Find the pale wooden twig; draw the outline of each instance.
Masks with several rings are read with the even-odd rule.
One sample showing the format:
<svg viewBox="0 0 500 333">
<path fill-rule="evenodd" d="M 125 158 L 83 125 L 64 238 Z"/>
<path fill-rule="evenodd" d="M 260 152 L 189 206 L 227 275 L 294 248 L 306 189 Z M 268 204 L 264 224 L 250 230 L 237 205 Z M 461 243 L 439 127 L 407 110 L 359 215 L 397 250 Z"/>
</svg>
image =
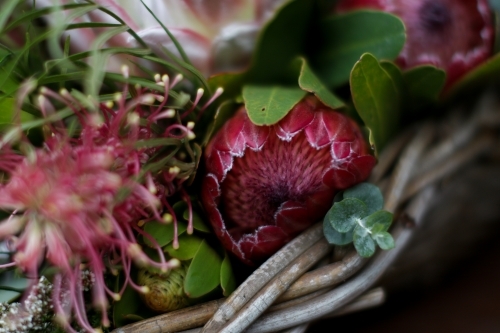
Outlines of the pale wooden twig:
<svg viewBox="0 0 500 333">
<path fill-rule="evenodd" d="M 408 185 L 402 197 L 403 200 L 407 199 L 414 195 L 425 187 L 446 176 L 451 174 L 468 163 L 472 161 L 489 149 L 493 148 L 496 142 L 491 135 L 482 135 L 465 147 L 457 151 L 452 155 L 450 156 L 439 165 L 435 165 L 433 169 L 424 174 L 414 177 L 412 181 Z"/>
<path fill-rule="evenodd" d="M 343 315 L 377 306 L 383 303 L 385 299 L 385 294 L 382 288 L 375 288 L 362 295 L 344 307 L 336 311 L 325 316 L 324 318 L 333 317 Z M 280 333 L 288 333 L 297 332 L 293 330 L 307 329 L 309 325 L 309 321 L 308 323 L 302 324 L 289 329 L 282 330 Z M 202 328 L 195 328 L 188 330 L 177 333 L 200 333 Z M 273 307 L 269 309 L 270 312 L 273 308 Z"/>
<path fill-rule="evenodd" d="M 346 280 L 360 269 L 367 260 L 359 256 L 356 251 L 353 251 L 348 254 L 340 261 L 331 264 L 306 273 L 299 278 L 276 302 L 277 303 L 287 301 L 316 291 L 324 288 L 331 287 Z"/>
<path fill-rule="evenodd" d="M 331 312 L 344 306 L 366 291 L 384 273 L 387 268 L 404 249 L 410 238 L 413 230 L 405 228 L 402 224 L 398 224 L 393 233 L 393 235 L 397 243 L 396 248 L 389 251 L 378 252 L 374 260 L 368 264 L 363 271 L 350 280 L 331 291 L 312 300 L 304 302 L 292 308 L 277 311 L 262 315 L 253 325 L 248 328 L 247 333 L 254 333 L 275 332 L 286 328 L 293 327 L 312 320 L 318 319 Z M 415 219 L 418 226 L 425 208 L 428 204 L 428 193 L 431 190 L 427 190 L 417 196 L 408 211 Z"/>
<path fill-rule="evenodd" d="M 385 291 L 380 287 L 370 290 L 347 305 L 329 314 L 321 319 L 341 316 L 352 313 L 371 308 L 379 306 L 385 302 L 386 296 Z"/>
<path fill-rule="evenodd" d="M 176 332 L 201 326 L 207 322 L 213 315 L 220 305 L 223 303 L 224 299 L 221 299 L 212 301 L 164 314 L 124 326 L 113 331 L 113 333 L 155 333 Z"/>
<path fill-rule="evenodd" d="M 385 192 L 384 198 L 386 198 L 384 208 L 390 212 L 395 212 L 399 204 L 402 203 L 401 197 L 405 190 L 407 184 L 413 174 L 415 169 L 420 161 L 424 150 L 432 139 L 434 131 L 434 127 L 430 123 L 424 125 L 422 128 L 404 150 L 398 163 L 390 179 L 387 190 Z"/>
<path fill-rule="evenodd" d="M 227 321 L 238 311 L 260 290 L 285 267 L 313 244 L 323 237 L 322 223 L 318 223 L 293 240 L 270 258 L 239 286 L 220 307 L 204 328 L 202 332 L 218 332 Z"/>
<path fill-rule="evenodd" d="M 377 165 L 373 169 L 369 179 L 369 181 L 373 183 L 377 183 L 385 176 L 392 165 L 393 165 L 400 155 L 400 154 L 403 149 L 414 136 L 416 131 L 415 126 L 405 131 L 394 140 L 387 145 L 382 151 L 378 159 Z"/>
<path fill-rule="evenodd" d="M 330 244 L 323 238 L 311 247 L 302 255 L 296 259 L 268 284 L 263 288 L 218 332 L 223 333 L 234 333 L 243 331 L 277 299 L 280 295 L 284 293 L 291 284 L 325 255 L 328 253 L 331 248 Z"/>
</svg>

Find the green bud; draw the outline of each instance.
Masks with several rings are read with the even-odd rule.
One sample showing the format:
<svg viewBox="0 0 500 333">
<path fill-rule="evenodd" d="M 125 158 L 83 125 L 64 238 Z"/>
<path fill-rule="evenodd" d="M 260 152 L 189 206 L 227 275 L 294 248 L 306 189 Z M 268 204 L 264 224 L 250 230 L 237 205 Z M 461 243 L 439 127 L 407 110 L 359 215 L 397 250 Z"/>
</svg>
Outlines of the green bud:
<svg viewBox="0 0 500 333">
<path fill-rule="evenodd" d="M 177 268 L 172 269 L 167 272 L 161 272 L 161 270 L 153 268 L 144 268 L 139 270 L 138 277 L 138 281 L 139 285 L 149 287 L 149 292 L 141 296 L 146 305 L 153 310 L 159 312 L 167 312 L 176 310 L 185 307 L 189 304 L 189 297 L 185 294 L 183 286 L 188 267 L 187 263 L 183 263 Z"/>
</svg>

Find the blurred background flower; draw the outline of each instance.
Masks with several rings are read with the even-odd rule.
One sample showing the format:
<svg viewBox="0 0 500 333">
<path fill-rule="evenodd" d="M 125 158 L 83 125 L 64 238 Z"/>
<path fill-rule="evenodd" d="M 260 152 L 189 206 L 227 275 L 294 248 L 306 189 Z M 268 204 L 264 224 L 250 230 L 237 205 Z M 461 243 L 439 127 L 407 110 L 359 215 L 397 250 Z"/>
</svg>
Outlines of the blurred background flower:
<svg viewBox="0 0 500 333">
<path fill-rule="evenodd" d="M 148 7 L 160 22 L 165 25 L 182 46 L 186 54 L 194 66 L 206 76 L 221 72 L 243 70 L 249 63 L 258 34 L 264 24 L 272 17 L 275 11 L 287 0 L 143 0 L 144 4 L 139 1 L 117 0 L 95 0 L 96 3 L 116 14 L 143 39 L 153 51 L 164 58 L 168 58 L 167 51 L 180 56 L 174 43 L 163 28 L 149 11 Z M 100 32 L 95 29 L 76 29 L 68 32 L 71 37 L 71 45 L 75 53 L 91 49 L 92 44 Z M 117 23 L 115 19 L 101 11 L 95 10 L 78 19 L 83 21 Z M 138 45 L 137 41 L 128 34 L 122 34 L 112 37 L 108 42 L 109 46 L 117 46 L 128 47 Z M 40 8 L 60 3 L 66 4 L 74 2 L 70 0 L 39 0 L 35 3 Z"/>
</svg>

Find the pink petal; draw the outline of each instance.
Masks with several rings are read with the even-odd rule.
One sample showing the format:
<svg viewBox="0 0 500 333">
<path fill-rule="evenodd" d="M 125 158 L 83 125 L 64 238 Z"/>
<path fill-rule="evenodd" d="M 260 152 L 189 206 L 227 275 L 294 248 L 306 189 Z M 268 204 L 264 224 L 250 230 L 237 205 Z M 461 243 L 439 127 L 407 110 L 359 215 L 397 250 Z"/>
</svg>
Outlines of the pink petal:
<svg viewBox="0 0 500 333">
<path fill-rule="evenodd" d="M 293 138 L 292 137 L 309 125 L 313 121 L 315 116 L 315 112 L 314 110 L 317 104 L 316 99 L 306 98 L 304 101 L 296 105 L 279 123 L 275 125 L 276 133 L 282 140 L 289 141 Z"/>
</svg>

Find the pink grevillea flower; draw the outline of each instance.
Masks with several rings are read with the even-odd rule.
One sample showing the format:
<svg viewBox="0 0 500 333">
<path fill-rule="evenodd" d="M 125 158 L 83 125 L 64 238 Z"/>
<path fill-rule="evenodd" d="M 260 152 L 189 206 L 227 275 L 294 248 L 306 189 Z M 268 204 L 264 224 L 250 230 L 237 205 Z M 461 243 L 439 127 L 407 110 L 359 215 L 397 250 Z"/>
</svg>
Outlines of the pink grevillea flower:
<svg viewBox="0 0 500 333">
<path fill-rule="evenodd" d="M 443 69 L 447 72 L 447 87 L 455 82 L 467 72 L 488 58 L 492 53 L 494 37 L 491 11 L 488 4 L 487 0 L 348 0 L 341 0 L 337 5 L 337 11 L 342 12 L 357 9 L 369 8 L 388 12 L 400 17 L 406 26 L 407 34 L 407 41 L 397 60 L 398 64 L 404 68 L 409 68 L 424 64 L 431 64 Z"/>
<path fill-rule="evenodd" d="M 314 97 L 310 96 L 298 103 L 283 120 L 272 126 L 257 126 L 252 123 L 243 107 L 222 128 L 212 139 L 205 151 L 206 174 L 204 178 L 201 198 L 207 214 L 218 236 L 226 248 L 247 264 L 257 263 L 265 259 L 303 230 L 323 217 L 331 206 L 335 194 L 366 179 L 375 163 L 375 158 L 369 154 L 369 149 L 358 126 L 346 116 L 323 105 Z"/>
<path fill-rule="evenodd" d="M 191 61 L 205 75 L 226 71 L 241 70 L 248 64 L 258 33 L 262 26 L 285 0 L 144 0 L 143 2 L 153 11 L 155 15 L 170 31 L 180 43 Z M 140 1 L 120 0 L 95 0 L 96 3 L 114 12 L 142 38 L 153 51 L 166 57 L 163 48 L 180 56 L 173 42 L 160 25 Z M 88 29 L 69 30 L 72 37 L 72 43 L 74 50 L 81 51 L 89 50 L 99 31 Z M 77 20 L 85 21 L 117 23 L 114 19 L 101 11 L 92 11 Z M 115 46 L 133 47 L 138 44 L 130 35 L 122 34 L 109 39 L 108 45 Z M 37 0 L 37 5 L 45 7 L 54 4 L 56 0 Z M 71 0 L 63 0 L 62 3 L 71 3 Z"/>
<path fill-rule="evenodd" d="M 13 261 L 0 267 L 17 266 L 30 277 L 35 278 L 43 261 L 59 271 L 53 282 L 53 307 L 57 319 L 67 330 L 74 331 L 70 325 L 72 318 L 86 331 L 93 331 L 86 316 L 81 269 L 88 269 L 93 277 L 92 296 L 93 304 L 102 314 L 102 325 L 109 326 L 107 314 L 108 298 L 119 299 L 127 285 L 146 293 L 146 288 L 137 285 L 130 277 L 132 264 L 154 267 L 165 271 L 180 264 L 177 260 L 166 261 L 161 249 L 151 236 L 139 227 L 151 220 L 162 220 L 162 213 L 174 212 L 166 199 L 176 193 L 189 200 L 182 187 L 187 177 L 182 165 L 191 165 L 177 157 L 178 148 L 161 147 L 157 144 L 147 144 L 149 139 L 179 140 L 179 147 L 194 138 L 192 123 L 183 124 L 178 120 L 193 110 L 189 109 L 182 112 L 166 108 L 170 89 L 179 81 L 179 77 L 170 83 L 168 76 L 157 76 L 157 84 L 165 88 L 163 93 L 135 86 L 136 97 L 128 99 L 128 84 L 122 93 L 117 94 L 114 102 L 101 103 L 89 109 L 65 90 L 58 94 L 43 87 L 38 99 L 40 112 L 48 118 L 55 112 L 50 100 L 56 100 L 74 111 L 78 124 L 72 133 L 62 121 L 46 124 L 47 137 L 42 148 L 30 147 L 24 156 L 14 151 L 6 137 L 0 140 L 1 150 L 0 169 L 6 173 L 6 180 L 0 187 L 0 209 L 12 212 L 11 216 L 0 224 L 0 239 L 9 239 L 13 253 Z M 103 274 L 112 272 L 118 266 L 122 267 L 125 279 L 122 289 L 117 293 L 107 289 Z M 148 237 L 156 246 L 160 261 L 156 262 L 148 258 L 135 240 L 138 234 Z M 29 147 L 28 142 L 22 142 L 21 147 Z M 192 108 L 199 102 L 197 97 Z"/>
</svg>

